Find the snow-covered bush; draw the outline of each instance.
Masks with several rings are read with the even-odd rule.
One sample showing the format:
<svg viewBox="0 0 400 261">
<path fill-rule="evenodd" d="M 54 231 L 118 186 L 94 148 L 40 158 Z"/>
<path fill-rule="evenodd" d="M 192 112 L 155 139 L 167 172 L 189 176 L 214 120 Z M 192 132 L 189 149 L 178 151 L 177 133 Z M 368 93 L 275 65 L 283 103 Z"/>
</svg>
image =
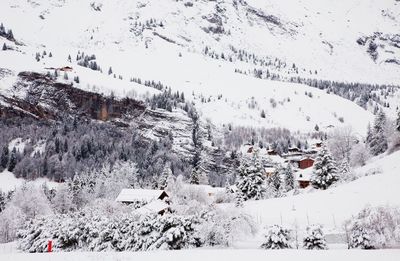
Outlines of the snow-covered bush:
<svg viewBox="0 0 400 261">
<path fill-rule="evenodd" d="M 372 249 L 389 247 L 393 245 L 398 245 L 400 242 L 400 234 L 398 233 L 400 230 L 400 209 L 398 208 L 386 206 L 380 206 L 378 207 L 367 207 L 360 211 L 360 213 L 354 218 L 348 221 L 346 228 L 348 235 L 348 243 L 350 248 Z"/>
<path fill-rule="evenodd" d="M 364 144 L 359 143 L 359 144 L 354 145 L 351 151 L 350 156 L 350 162 L 351 166 L 355 167 L 359 166 L 363 166 L 365 165 L 367 161 L 371 156 L 368 149 L 366 148 Z"/>
<path fill-rule="evenodd" d="M 265 235 L 265 239 L 263 245 L 262 243 L 261 248 L 268 249 L 281 249 L 292 248 L 291 243 L 291 231 L 278 225 L 274 225 L 270 227 L 269 227 Z"/>
<path fill-rule="evenodd" d="M 308 227 L 307 226 L 306 234 L 303 240 L 303 246 L 305 249 L 316 250 L 320 250 L 327 249 L 326 239 L 321 226 L 319 225 L 312 225 Z"/>
<path fill-rule="evenodd" d="M 206 192 L 203 188 L 196 185 L 188 184 L 183 183 L 183 177 L 179 176 L 176 180 L 170 180 L 166 189 L 167 192 L 169 192 L 171 203 L 170 208 L 177 213 L 183 215 L 198 215 L 208 208 L 209 204 L 212 203 L 210 198 Z"/>
<path fill-rule="evenodd" d="M 15 240 L 17 235 L 17 230 L 20 228 L 30 219 L 43 216 L 52 213 L 52 211 L 49 202 L 42 189 L 31 183 L 26 183 L 16 190 L 11 199 L 6 205 L 4 210 L 0 214 L 0 242 L 9 242 Z"/>
<path fill-rule="evenodd" d="M 66 184 L 60 184 L 57 189 L 55 196 L 52 201 L 54 209 L 60 213 L 64 214 L 74 210 L 75 206 L 73 202 L 73 196 L 68 187 Z"/>
<path fill-rule="evenodd" d="M 358 178 L 357 177 L 355 173 L 351 169 L 347 160 L 343 160 L 340 165 L 338 169 L 338 174 L 340 182 L 346 183 L 349 182 L 353 181 Z"/>
<path fill-rule="evenodd" d="M 72 251 L 77 249 L 81 250 L 96 251 L 143 251 L 159 249 L 169 250 L 170 249 L 178 249 L 201 246 L 201 241 L 197 232 L 196 227 L 200 220 L 193 216 L 180 216 L 175 214 L 155 215 L 146 216 L 139 220 L 135 217 L 130 215 L 117 215 L 113 217 L 108 217 L 87 211 L 87 212 L 80 211 L 75 213 L 61 214 L 47 216 L 33 219 L 26 223 L 23 229 L 18 232 L 19 242 L 19 247 L 22 251 L 33 252 L 42 252 L 46 251 L 47 241 L 51 239 L 54 244 L 54 251 Z"/>
<path fill-rule="evenodd" d="M 134 250 L 138 251 L 141 250 L 153 250 L 157 249 L 170 250 L 174 250 L 198 246 L 200 246 L 200 240 L 195 235 L 195 224 L 199 222 L 196 217 L 191 216 L 185 217 L 171 214 L 160 216 L 148 216 L 139 223 L 137 232 L 138 238 Z"/>
<path fill-rule="evenodd" d="M 208 211 L 202 218 L 203 220 L 199 225 L 197 229 L 202 243 L 206 246 L 221 246 L 226 247 L 231 246 L 233 242 L 255 234 L 258 228 L 250 216 L 243 213 L 235 209 L 230 211 L 225 209 L 224 211 L 216 209 Z"/>
<path fill-rule="evenodd" d="M 26 218 L 25 214 L 24 214 L 20 208 L 15 206 L 10 205 L 6 207 L 4 211 L 0 213 L 0 243 L 3 243 L 10 242 L 16 239 L 17 235 L 17 231 L 21 225 L 25 222 Z"/>
<path fill-rule="evenodd" d="M 338 161 L 348 160 L 350 156 L 351 150 L 353 146 L 356 139 L 356 138 L 353 133 L 351 126 L 344 126 L 346 127 L 336 128 L 330 133 L 329 132 L 329 137 L 327 143 L 327 145 L 334 158 Z"/>
</svg>

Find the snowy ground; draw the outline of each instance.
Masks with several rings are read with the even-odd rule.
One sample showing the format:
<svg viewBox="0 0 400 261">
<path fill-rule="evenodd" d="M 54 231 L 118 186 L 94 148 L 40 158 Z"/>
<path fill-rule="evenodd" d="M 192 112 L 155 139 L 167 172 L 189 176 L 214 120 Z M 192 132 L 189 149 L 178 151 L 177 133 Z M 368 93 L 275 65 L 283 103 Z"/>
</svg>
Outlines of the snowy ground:
<svg viewBox="0 0 400 261">
<path fill-rule="evenodd" d="M 0 191 L 4 192 L 8 192 L 9 191 L 14 190 L 22 185 L 22 184 L 27 181 L 21 178 L 16 178 L 13 173 L 10 172 L 6 170 L 2 171 L 4 172 L 0 172 Z M 58 184 L 58 183 L 49 180 L 45 178 L 39 178 L 34 181 L 35 185 L 40 186 L 45 183 L 47 184 L 49 188 L 56 188 Z"/>
<path fill-rule="evenodd" d="M 188 260 L 192 261 L 215 260 L 263 260 L 286 261 L 300 260 L 315 261 L 327 261 L 348 260 L 359 261 L 357 260 L 370 261 L 380 260 L 383 261 L 396 261 L 400 259 L 400 250 L 378 250 L 374 251 L 368 250 L 336 250 L 318 251 L 296 250 L 270 250 L 270 251 L 258 249 L 247 250 L 219 249 L 198 249 L 196 250 L 166 251 L 142 252 L 128 252 L 112 253 L 108 252 L 92 253 L 82 252 L 39 254 L 24 254 L 20 253 L 8 254 L 0 254 L 0 260 L 25 261 L 76 261 L 80 260 L 97 261 L 125 261 L 132 260 L 149 261 L 158 260 L 169 261 Z"/>
<path fill-rule="evenodd" d="M 342 227 L 343 221 L 358 213 L 364 207 L 368 204 L 374 206 L 387 204 L 396 206 L 400 206 L 400 190 L 397 188 L 400 183 L 399 167 L 400 152 L 397 152 L 381 158 L 374 158 L 370 163 L 363 167 L 355 170 L 360 175 L 365 175 L 377 170 L 381 173 L 360 178 L 352 182 L 340 185 L 325 191 L 316 191 L 311 189 L 306 193 L 290 197 L 271 199 L 259 201 L 250 201 L 245 203 L 245 211 L 253 215 L 261 226 L 277 224 L 282 224 L 292 228 L 297 224 L 300 230 L 304 229 L 309 224 L 313 224 L 318 223 L 324 225 L 326 232 L 343 231 Z"/>
</svg>

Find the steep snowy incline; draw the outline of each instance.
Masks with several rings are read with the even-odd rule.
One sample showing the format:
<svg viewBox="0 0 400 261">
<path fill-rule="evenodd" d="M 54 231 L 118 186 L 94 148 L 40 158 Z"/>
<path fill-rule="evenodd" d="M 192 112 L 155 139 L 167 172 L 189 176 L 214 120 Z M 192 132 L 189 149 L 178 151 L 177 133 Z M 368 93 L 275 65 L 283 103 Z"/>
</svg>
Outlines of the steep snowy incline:
<svg viewBox="0 0 400 261">
<path fill-rule="evenodd" d="M 296 224 L 302 229 L 309 224 L 319 223 L 325 225 L 326 229 L 342 230 L 342 225 L 345 220 L 356 214 L 364 207 L 369 204 L 373 206 L 389 204 L 388 205 L 400 206 L 400 190 L 397 188 L 400 183 L 399 167 L 400 151 L 390 155 L 379 158 L 375 158 L 372 162 L 365 166 L 356 170 L 357 173 L 365 175 L 366 173 L 381 172 L 377 174 L 360 178 L 358 180 L 323 191 L 310 191 L 310 193 L 288 197 L 257 201 L 246 202 L 245 206 L 245 210 L 254 215 L 260 223 L 266 225 L 279 224 L 283 224 L 291 227 Z"/>
</svg>

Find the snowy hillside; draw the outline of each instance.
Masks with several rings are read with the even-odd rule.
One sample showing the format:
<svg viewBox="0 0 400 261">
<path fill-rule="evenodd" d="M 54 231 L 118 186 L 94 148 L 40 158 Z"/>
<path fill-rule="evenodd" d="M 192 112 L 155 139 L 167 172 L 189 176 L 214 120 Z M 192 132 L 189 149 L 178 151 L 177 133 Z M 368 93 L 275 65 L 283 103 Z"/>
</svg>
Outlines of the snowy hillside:
<svg viewBox="0 0 400 261">
<path fill-rule="evenodd" d="M 352 260 L 399 259 L 400 238 L 400 44 L 400 0 L 156 0 L 0 0 L 0 260 L 130 260 L 199 260 L 203 259 L 242 260 L 246 258 L 280 260 Z M 360 249 L 381 249 L 367 253 Z"/>
<path fill-rule="evenodd" d="M 368 175 L 350 183 L 338 185 L 334 188 L 325 191 L 311 190 L 302 194 L 294 196 L 282 198 L 248 202 L 245 206 L 246 210 L 255 215 L 262 224 L 281 223 L 287 226 L 291 226 L 298 225 L 302 229 L 309 224 L 319 223 L 324 225 L 327 229 L 335 231 L 343 231 L 342 225 L 344 221 L 357 213 L 367 205 L 375 206 L 384 205 L 399 205 L 400 191 L 396 188 L 400 181 L 398 160 L 400 159 L 400 151 L 389 156 L 376 159 L 369 164 L 361 168 L 354 170 L 361 176 Z M 370 174 L 376 172 L 375 176 Z"/>
<path fill-rule="evenodd" d="M 399 61 L 398 44 L 399 15 L 400 7 L 397 1 L 384 1 L 368 0 L 360 4 L 357 0 L 345 1 L 297 1 L 293 3 L 286 1 L 262 1 L 258 0 L 240 1 L 175 1 L 165 0 L 154 2 L 149 1 L 99 0 L 88 2 L 74 0 L 62 1 L 50 0 L 34 2 L 21 0 L 15 1 L 2 1 L 0 16 L 5 24 L 14 29 L 14 33 L 22 42 L 36 47 L 61 48 L 71 53 L 77 49 L 103 51 L 131 53 L 130 49 L 136 44 L 142 47 L 146 44 L 150 49 L 177 48 L 200 52 L 207 46 L 219 53 L 229 54 L 230 49 L 246 50 L 257 55 L 280 59 L 290 67 L 294 62 L 299 68 L 307 70 L 302 74 L 318 71 L 318 77 L 334 80 L 398 83 L 399 66 L 395 61 Z M 388 36 L 377 41 L 377 60 L 371 59 L 367 46 L 356 42 L 361 38 L 366 41 L 376 33 Z M 364 19 L 367 15 L 371 19 Z"/>
</svg>

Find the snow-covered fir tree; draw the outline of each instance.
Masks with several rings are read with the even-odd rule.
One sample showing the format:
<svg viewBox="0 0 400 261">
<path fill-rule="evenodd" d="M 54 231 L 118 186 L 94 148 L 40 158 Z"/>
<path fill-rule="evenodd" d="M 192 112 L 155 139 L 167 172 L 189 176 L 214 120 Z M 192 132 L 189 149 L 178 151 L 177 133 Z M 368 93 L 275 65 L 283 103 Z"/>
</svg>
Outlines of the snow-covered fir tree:
<svg viewBox="0 0 400 261">
<path fill-rule="evenodd" d="M 235 206 L 238 207 L 243 207 L 244 201 L 244 197 L 243 193 L 239 190 L 235 193 Z"/>
<path fill-rule="evenodd" d="M 336 163 L 332 156 L 325 145 L 320 151 L 314 163 L 312 176 L 311 177 L 311 183 L 315 188 L 324 190 L 331 186 L 334 182 L 338 181 L 338 179 Z"/>
<path fill-rule="evenodd" d="M 348 244 L 349 248 L 373 249 L 374 249 L 374 246 L 372 242 L 372 232 L 360 222 L 355 222 L 357 223 L 354 223 L 349 236 L 349 240 Z"/>
<path fill-rule="evenodd" d="M 198 168 L 193 168 L 192 171 L 189 182 L 191 184 L 199 185 L 200 183 L 200 173 Z"/>
<path fill-rule="evenodd" d="M 236 184 L 237 188 L 242 194 L 244 200 L 254 199 L 255 200 L 259 200 L 264 198 L 266 192 L 265 181 L 265 177 L 263 169 L 259 160 L 256 154 L 254 154 L 253 158 L 250 162 L 246 161 L 242 162 L 241 166 L 239 167 L 238 174 L 238 180 Z"/>
<path fill-rule="evenodd" d="M 292 190 L 296 188 L 296 184 L 294 174 L 294 172 L 291 166 L 291 164 L 289 164 L 283 169 L 283 173 L 282 173 L 284 178 L 285 190 L 288 191 Z"/>
<path fill-rule="evenodd" d="M 267 229 L 267 231 L 264 237 L 265 237 L 263 244 L 262 243 L 261 248 L 268 249 L 283 249 L 292 248 L 291 241 L 291 231 L 278 225 L 273 225 Z"/>
<path fill-rule="evenodd" d="M 284 185 L 281 174 L 279 171 L 276 172 L 268 176 L 266 179 L 267 184 L 269 187 L 268 191 L 271 193 L 273 194 L 268 196 L 273 197 L 281 197 L 284 192 Z"/>
<path fill-rule="evenodd" d="M 3 147 L 1 156 L 0 157 L 0 168 L 1 170 L 6 169 L 8 164 L 9 158 L 9 150 L 8 145 L 7 145 Z"/>
<path fill-rule="evenodd" d="M 172 177 L 173 174 L 171 169 L 170 164 L 165 164 L 164 168 L 159 178 L 158 183 L 158 188 L 160 189 L 164 189 L 166 188 L 168 184 L 168 180 Z"/>
<path fill-rule="evenodd" d="M 6 201 L 6 193 L 3 193 L 0 189 L 0 213 L 5 209 Z"/>
<path fill-rule="evenodd" d="M 349 163 L 345 158 L 340 164 L 338 168 L 338 174 L 339 180 L 345 182 L 349 182 L 355 180 L 356 178 L 355 174 L 352 171 L 350 167 Z"/>
<path fill-rule="evenodd" d="M 367 143 L 370 149 L 371 154 L 375 156 L 385 152 L 388 148 L 388 141 L 386 135 L 386 117 L 385 113 L 381 110 L 376 116 L 370 135 L 370 138 L 368 134 L 367 136 Z"/>
<path fill-rule="evenodd" d="M 306 234 L 303 240 L 303 246 L 305 249 L 314 250 L 323 250 L 328 248 L 327 245 L 324 233 L 323 234 L 322 226 L 320 225 L 310 225 L 312 226 L 308 226 L 306 230 Z"/>
</svg>

